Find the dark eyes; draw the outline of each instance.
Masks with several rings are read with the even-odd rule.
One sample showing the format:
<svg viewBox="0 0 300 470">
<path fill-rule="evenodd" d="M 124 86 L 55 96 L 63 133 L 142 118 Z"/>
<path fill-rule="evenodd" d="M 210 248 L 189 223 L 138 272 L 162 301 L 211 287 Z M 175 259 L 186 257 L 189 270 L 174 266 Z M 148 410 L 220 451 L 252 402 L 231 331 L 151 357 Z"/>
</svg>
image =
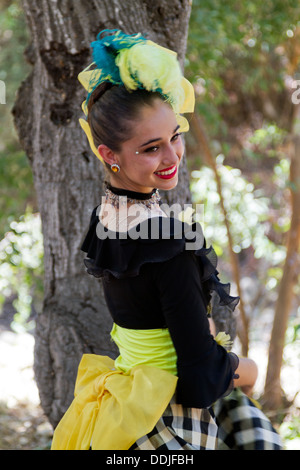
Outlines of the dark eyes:
<svg viewBox="0 0 300 470">
<path fill-rule="evenodd" d="M 159 147 L 160 146 L 151 146 L 153 147 L 149 147 L 143 151 L 145 152 L 143 153 L 153 153 L 158 151 Z M 182 133 L 177 133 L 172 137 L 171 142 L 174 142 L 178 140 L 181 134 Z"/>
<path fill-rule="evenodd" d="M 177 133 L 172 137 L 171 141 L 175 141 L 178 140 L 178 139 L 181 135 L 181 133 Z"/>
</svg>

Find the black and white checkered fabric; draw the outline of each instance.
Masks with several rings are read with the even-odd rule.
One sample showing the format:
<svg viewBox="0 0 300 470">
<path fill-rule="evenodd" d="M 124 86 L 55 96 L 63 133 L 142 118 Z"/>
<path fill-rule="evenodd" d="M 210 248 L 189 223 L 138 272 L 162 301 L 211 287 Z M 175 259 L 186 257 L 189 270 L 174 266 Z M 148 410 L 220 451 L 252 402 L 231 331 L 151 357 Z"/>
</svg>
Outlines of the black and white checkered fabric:
<svg viewBox="0 0 300 470">
<path fill-rule="evenodd" d="M 152 432 L 137 440 L 130 450 L 215 450 L 217 443 L 217 436 L 218 428 L 211 412 L 207 409 L 187 408 L 175 403 L 175 399 L 173 398 Z"/>
<path fill-rule="evenodd" d="M 240 450 L 279 450 L 283 448 L 280 437 L 269 420 L 260 409 L 256 407 L 250 399 L 237 388 L 228 397 L 221 399 L 214 405 L 213 410 L 205 409 L 187 408 L 177 404 L 174 397 L 152 431 L 138 440 L 129 450 Z"/>
<path fill-rule="evenodd" d="M 219 428 L 218 433 L 218 450 L 280 450 L 284 448 L 280 437 L 265 414 L 239 389 L 235 389 L 230 395 L 217 401 L 214 407 L 215 416 Z"/>
</svg>

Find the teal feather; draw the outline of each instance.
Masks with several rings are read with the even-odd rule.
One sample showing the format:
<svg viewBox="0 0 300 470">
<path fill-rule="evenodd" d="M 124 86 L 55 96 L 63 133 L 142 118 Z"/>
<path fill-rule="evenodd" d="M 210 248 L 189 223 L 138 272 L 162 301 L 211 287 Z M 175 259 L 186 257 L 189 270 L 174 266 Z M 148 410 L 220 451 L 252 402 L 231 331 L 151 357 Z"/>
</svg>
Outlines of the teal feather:
<svg viewBox="0 0 300 470">
<path fill-rule="evenodd" d="M 93 84 L 93 77 L 90 84 L 92 91 L 88 94 L 87 101 L 88 101 L 90 95 L 97 86 L 104 81 L 108 81 L 116 85 L 121 85 L 122 81 L 120 77 L 119 69 L 115 63 L 116 57 L 119 51 L 125 48 L 127 49 L 140 42 L 147 42 L 140 34 L 136 35 L 128 35 L 119 30 L 102 30 L 97 36 L 97 40 L 92 42 L 91 44 L 93 59 L 97 68 L 101 70 L 101 76 L 97 75 L 97 78 Z"/>
</svg>

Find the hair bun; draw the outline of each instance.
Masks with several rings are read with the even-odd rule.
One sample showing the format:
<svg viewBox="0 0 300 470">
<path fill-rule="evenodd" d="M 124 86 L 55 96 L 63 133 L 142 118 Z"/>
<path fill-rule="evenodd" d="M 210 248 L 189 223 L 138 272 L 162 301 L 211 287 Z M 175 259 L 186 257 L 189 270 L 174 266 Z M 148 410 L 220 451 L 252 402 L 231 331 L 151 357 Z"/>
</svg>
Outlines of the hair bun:
<svg viewBox="0 0 300 470">
<path fill-rule="evenodd" d="M 103 94 L 114 86 L 111 82 L 105 81 L 107 82 L 103 82 L 95 88 L 95 89 L 91 94 L 89 100 L 87 104 L 88 113 L 89 113 L 94 104 L 103 96 Z"/>
</svg>

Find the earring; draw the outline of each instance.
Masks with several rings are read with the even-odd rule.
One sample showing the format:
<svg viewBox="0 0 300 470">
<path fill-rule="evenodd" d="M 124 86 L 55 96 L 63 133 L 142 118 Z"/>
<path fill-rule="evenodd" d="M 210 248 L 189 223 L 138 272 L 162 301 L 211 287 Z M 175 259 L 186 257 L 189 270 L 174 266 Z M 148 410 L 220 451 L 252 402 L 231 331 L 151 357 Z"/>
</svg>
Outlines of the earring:
<svg viewBox="0 0 300 470">
<path fill-rule="evenodd" d="M 111 165 L 111 170 L 115 173 L 119 172 L 120 171 L 120 167 L 119 165 L 114 163 L 114 164 Z"/>
</svg>

